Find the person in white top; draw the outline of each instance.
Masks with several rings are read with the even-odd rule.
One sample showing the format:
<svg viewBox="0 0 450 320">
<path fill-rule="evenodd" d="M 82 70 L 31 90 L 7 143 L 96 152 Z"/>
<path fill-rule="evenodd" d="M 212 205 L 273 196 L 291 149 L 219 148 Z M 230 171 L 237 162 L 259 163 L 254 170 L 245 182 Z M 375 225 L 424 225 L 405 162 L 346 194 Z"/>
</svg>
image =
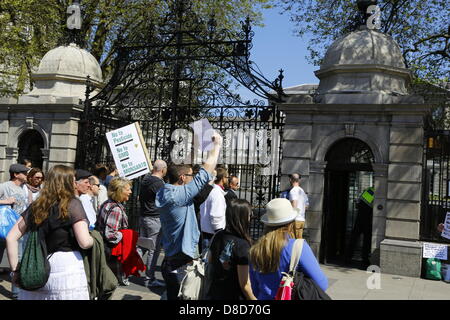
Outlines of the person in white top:
<svg viewBox="0 0 450 320">
<path fill-rule="evenodd" d="M 292 188 L 289 192 L 289 199 L 293 207 L 299 209 L 299 213 L 295 220 L 295 230 L 296 238 L 301 239 L 303 235 L 303 229 L 304 231 L 306 217 L 305 212 L 309 205 L 309 201 L 307 196 L 303 189 L 300 186 L 301 175 L 298 173 L 294 173 L 289 176 Z"/>
<path fill-rule="evenodd" d="M 97 214 L 102 204 L 107 200 L 108 200 L 107 191 L 106 187 L 100 183 L 100 179 L 97 176 L 93 175 L 89 177 L 90 188 L 90 192 L 88 192 L 93 198 L 93 202 L 94 210 L 95 210 Z"/>
<path fill-rule="evenodd" d="M 200 205 L 200 224 L 203 241 L 203 249 L 207 248 L 209 244 L 209 241 L 216 232 L 222 229 L 225 229 L 226 218 L 225 217 L 226 208 L 225 193 L 224 189 L 228 182 L 228 172 L 226 168 L 220 167 L 216 169 L 216 176 L 213 187 L 206 200 Z"/>
<path fill-rule="evenodd" d="M 81 169 L 77 169 L 76 172 L 75 194 L 79 197 L 87 216 L 89 221 L 89 228 L 90 230 L 94 229 L 96 221 L 96 212 L 94 208 L 93 195 L 92 197 L 91 185 L 88 178 L 92 176 L 90 172 Z"/>
</svg>

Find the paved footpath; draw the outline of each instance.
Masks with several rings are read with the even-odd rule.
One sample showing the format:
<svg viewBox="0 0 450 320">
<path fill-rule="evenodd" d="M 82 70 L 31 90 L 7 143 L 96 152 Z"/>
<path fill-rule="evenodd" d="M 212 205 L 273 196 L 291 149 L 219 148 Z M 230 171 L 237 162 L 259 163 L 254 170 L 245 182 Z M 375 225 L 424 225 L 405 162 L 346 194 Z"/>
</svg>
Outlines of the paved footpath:
<svg viewBox="0 0 450 320">
<path fill-rule="evenodd" d="M 327 292 L 333 300 L 450 300 L 450 283 L 446 283 L 442 281 L 436 281 L 385 274 L 380 274 L 380 289 L 369 289 L 367 285 L 368 278 L 373 275 L 363 270 L 321 265 L 329 280 L 329 287 Z M 164 299 L 165 288 L 161 287 L 148 289 L 145 285 L 143 278 L 131 277 L 129 286 L 120 286 L 115 292 L 113 296 L 113 300 L 159 300 Z M 10 300 L 10 284 L 7 272 L 0 274 L 0 300 Z M 157 279 L 162 280 L 161 274 L 159 270 L 160 260 L 156 274 Z M 374 285 L 374 281 L 368 281 Z"/>
</svg>

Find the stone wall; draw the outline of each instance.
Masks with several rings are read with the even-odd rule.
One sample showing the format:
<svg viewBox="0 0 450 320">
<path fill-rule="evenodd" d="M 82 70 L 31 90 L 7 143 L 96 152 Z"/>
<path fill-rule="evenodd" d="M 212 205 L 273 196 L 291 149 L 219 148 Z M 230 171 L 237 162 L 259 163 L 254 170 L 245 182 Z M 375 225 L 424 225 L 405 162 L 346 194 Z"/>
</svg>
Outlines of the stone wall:
<svg viewBox="0 0 450 320">
<path fill-rule="evenodd" d="M 382 271 L 391 272 L 391 265 L 387 264 L 393 252 L 397 252 L 397 260 L 413 262 L 420 269 L 419 253 L 416 242 L 419 238 L 423 143 L 423 116 L 429 111 L 430 105 L 371 105 L 298 104 L 280 104 L 280 109 L 287 114 L 282 146 L 283 152 L 281 167 L 282 179 L 282 190 L 288 188 L 288 175 L 296 170 L 302 174 L 302 185 L 310 200 L 310 206 L 306 216 L 306 224 L 308 229 L 309 243 L 318 257 L 322 238 L 322 226 L 325 178 L 324 173 L 326 166 L 325 155 L 333 144 L 343 138 L 356 138 L 366 143 L 371 148 L 376 162 L 372 165 L 374 172 L 375 196 L 372 233 L 372 263 L 381 265 Z M 401 265 L 396 264 L 396 273 L 419 276 L 414 268 L 402 270 Z M 393 239 L 393 242 L 382 242 L 387 238 Z"/>
<path fill-rule="evenodd" d="M 75 161 L 77 142 L 79 115 L 83 108 L 76 103 L 78 99 L 65 99 L 63 104 L 22 104 L 6 103 L 0 104 L 0 181 L 5 181 L 9 179 L 9 166 L 13 163 L 17 163 L 19 137 L 25 132 L 30 129 L 38 131 L 44 140 L 43 157 L 44 162 L 43 167 L 44 171 L 48 170 L 51 166 L 58 164 L 73 166 Z"/>
</svg>

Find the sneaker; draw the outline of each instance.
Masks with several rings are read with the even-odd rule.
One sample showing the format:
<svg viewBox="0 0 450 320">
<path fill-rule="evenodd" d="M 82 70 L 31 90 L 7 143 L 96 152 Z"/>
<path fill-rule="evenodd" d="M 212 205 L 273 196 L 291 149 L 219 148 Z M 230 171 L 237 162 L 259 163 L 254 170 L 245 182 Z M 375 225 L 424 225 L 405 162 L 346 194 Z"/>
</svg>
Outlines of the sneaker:
<svg viewBox="0 0 450 320">
<path fill-rule="evenodd" d="M 129 286 L 130 284 L 129 279 L 126 277 L 122 277 L 121 281 L 120 282 L 121 285 L 125 286 Z"/>
<path fill-rule="evenodd" d="M 150 287 L 164 287 L 166 286 L 164 282 L 156 279 L 155 279 L 151 281 L 150 280 L 147 286 Z"/>
</svg>

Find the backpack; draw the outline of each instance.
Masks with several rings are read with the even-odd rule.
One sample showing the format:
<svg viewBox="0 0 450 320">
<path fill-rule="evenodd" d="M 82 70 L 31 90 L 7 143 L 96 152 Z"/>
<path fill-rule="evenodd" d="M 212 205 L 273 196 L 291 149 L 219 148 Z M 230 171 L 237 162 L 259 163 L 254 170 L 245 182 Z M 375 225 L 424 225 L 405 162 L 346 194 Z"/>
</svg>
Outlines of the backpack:
<svg viewBox="0 0 450 320">
<path fill-rule="evenodd" d="M 425 277 L 428 279 L 435 280 L 440 280 L 442 279 L 441 270 L 441 262 L 439 259 L 435 258 L 428 258 L 426 262 L 426 273 Z"/>
<path fill-rule="evenodd" d="M 45 237 L 41 237 L 41 229 L 38 227 L 29 232 L 28 238 L 26 242 L 26 246 L 18 269 L 19 273 L 19 278 L 18 280 L 20 288 L 30 291 L 42 288 L 47 283 L 50 273 L 50 264 L 47 258 L 47 247 L 45 241 Z"/>
</svg>

